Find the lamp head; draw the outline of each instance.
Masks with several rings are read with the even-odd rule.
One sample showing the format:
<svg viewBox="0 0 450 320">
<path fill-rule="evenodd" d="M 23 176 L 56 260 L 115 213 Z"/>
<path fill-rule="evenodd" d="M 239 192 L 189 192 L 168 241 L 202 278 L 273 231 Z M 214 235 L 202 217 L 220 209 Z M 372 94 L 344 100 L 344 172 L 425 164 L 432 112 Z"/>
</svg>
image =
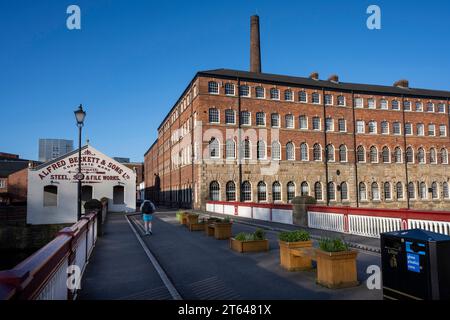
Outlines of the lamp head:
<svg viewBox="0 0 450 320">
<path fill-rule="evenodd" d="M 76 118 L 77 124 L 79 126 L 83 126 L 86 113 L 83 109 L 81 103 L 79 107 L 76 111 L 75 109 L 74 113 Z"/>
</svg>

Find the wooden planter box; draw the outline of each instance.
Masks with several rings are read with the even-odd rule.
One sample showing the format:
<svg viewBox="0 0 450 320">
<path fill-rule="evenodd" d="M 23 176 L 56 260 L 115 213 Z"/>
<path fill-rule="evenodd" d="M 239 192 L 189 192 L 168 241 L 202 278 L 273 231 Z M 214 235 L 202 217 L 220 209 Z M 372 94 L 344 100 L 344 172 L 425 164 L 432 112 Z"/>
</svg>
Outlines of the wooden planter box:
<svg viewBox="0 0 450 320">
<path fill-rule="evenodd" d="M 189 224 L 189 230 L 192 231 L 201 231 L 205 230 L 205 223 L 192 223 L 194 224 Z"/>
<path fill-rule="evenodd" d="M 312 261 L 311 257 L 306 256 L 302 257 L 292 254 L 291 249 L 308 248 L 312 248 L 312 241 L 287 242 L 279 240 L 280 256 L 280 263 L 282 267 L 289 271 L 294 271 L 307 270 L 312 268 Z"/>
<path fill-rule="evenodd" d="M 214 235 L 215 239 L 222 240 L 231 238 L 232 234 L 232 223 L 228 222 L 217 222 L 215 223 L 214 224 Z"/>
<path fill-rule="evenodd" d="M 357 251 L 352 250 L 340 252 L 325 252 L 319 249 L 316 249 L 317 271 L 317 283 L 329 288 L 340 288 L 353 287 L 358 285 L 357 276 L 357 270 L 356 263 Z"/>
<path fill-rule="evenodd" d="M 214 236 L 214 223 L 208 223 L 208 222 L 204 224 L 204 230 L 206 235 L 209 236 Z"/>
<path fill-rule="evenodd" d="M 269 249 L 269 241 L 267 240 L 263 240 L 241 241 L 235 239 L 235 238 L 231 238 L 230 241 L 230 248 L 235 251 L 243 253 L 246 252 L 257 252 L 268 251 Z"/>
<path fill-rule="evenodd" d="M 186 213 L 183 213 L 181 219 L 181 224 L 186 225 L 188 224 L 188 215 L 190 214 Z"/>
<path fill-rule="evenodd" d="M 199 216 L 195 214 L 188 214 L 187 217 L 188 223 L 189 225 L 193 224 L 197 224 L 199 223 L 198 220 Z"/>
</svg>

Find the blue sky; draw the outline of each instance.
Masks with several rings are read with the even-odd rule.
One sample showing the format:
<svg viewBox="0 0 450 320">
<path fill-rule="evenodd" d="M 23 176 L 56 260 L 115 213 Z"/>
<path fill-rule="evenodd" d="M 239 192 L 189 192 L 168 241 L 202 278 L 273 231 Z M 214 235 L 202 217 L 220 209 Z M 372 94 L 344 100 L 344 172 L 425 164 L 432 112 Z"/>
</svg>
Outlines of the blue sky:
<svg viewBox="0 0 450 320">
<path fill-rule="evenodd" d="M 450 90 L 450 40 L 450 2 L 442 0 L 416 1 L 325 1 L 239 0 L 217 1 L 62 0 L 52 1 L 0 0 L 0 100 L 1 120 L 0 151 L 20 154 L 24 158 L 37 159 L 39 138 L 57 138 L 78 139 L 73 110 L 82 102 L 87 111 L 84 139 L 88 138 L 95 147 L 108 155 L 128 157 L 142 162 L 144 153 L 157 137 L 157 127 L 197 71 L 221 68 L 249 70 L 249 16 L 258 13 L 261 23 L 262 67 L 264 72 L 302 76 L 317 70 L 323 79 L 336 72 L 342 81 L 390 85 L 399 78 L 408 78 L 412 87 Z M 382 12 L 382 29 L 374 31 L 366 28 L 366 8 L 372 4 L 380 5 Z M 66 9 L 72 3 L 81 7 L 81 30 L 67 30 L 66 25 Z"/>
</svg>

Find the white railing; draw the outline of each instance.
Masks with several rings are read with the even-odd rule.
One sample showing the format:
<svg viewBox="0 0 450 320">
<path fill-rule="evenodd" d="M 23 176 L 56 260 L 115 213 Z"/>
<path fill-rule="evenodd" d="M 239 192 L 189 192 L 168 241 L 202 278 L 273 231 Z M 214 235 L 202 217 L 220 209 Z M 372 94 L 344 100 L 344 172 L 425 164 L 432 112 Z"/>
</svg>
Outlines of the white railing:
<svg viewBox="0 0 450 320">
<path fill-rule="evenodd" d="M 340 232 L 344 232 L 344 215 L 342 214 L 324 213 L 320 212 L 308 211 L 308 225 L 310 228 L 321 229 L 331 231 Z"/>
<path fill-rule="evenodd" d="M 348 233 L 368 237 L 379 238 L 381 233 L 394 231 L 402 229 L 402 220 L 399 218 L 392 218 L 384 217 L 368 216 L 348 215 L 349 228 Z"/>
<path fill-rule="evenodd" d="M 68 257 L 62 261 L 57 270 L 53 275 L 39 294 L 35 299 L 38 300 L 68 300 L 67 279 L 67 269 L 69 265 L 68 262 Z"/>
<path fill-rule="evenodd" d="M 450 222 L 440 221 L 419 220 L 415 219 L 411 219 L 409 220 L 408 221 L 408 229 L 413 229 L 417 228 L 425 230 L 443 234 L 448 235 L 450 235 Z"/>
</svg>

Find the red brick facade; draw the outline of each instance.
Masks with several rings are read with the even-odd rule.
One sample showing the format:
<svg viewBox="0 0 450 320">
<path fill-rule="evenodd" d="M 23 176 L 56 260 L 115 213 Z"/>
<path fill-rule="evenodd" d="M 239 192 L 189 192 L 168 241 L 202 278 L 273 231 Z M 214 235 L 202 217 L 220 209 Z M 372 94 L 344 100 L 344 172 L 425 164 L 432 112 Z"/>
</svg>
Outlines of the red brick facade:
<svg viewBox="0 0 450 320">
<path fill-rule="evenodd" d="M 386 87 L 350 90 L 331 81 L 319 81 L 316 86 L 261 79 L 250 72 L 245 78 L 198 73 L 158 129 L 158 139 L 145 154 L 145 168 L 146 196 L 157 201 L 201 208 L 208 199 L 225 201 L 233 199 L 233 182 L 236 201 L 242 200 L 286 203 L 295 195 L 306 193 L 317 197 L 319 203 L 368 207 L 441 209 L 450 208 L 448 151 L 450 147 L 449 133 L 448 92 L 426 96 L 423 92 L 405 89 L 403 94 L 398 94 L 398 90 L 389 91 Z M 235 148 L 235 158 L 227 157 L 227 141 L 233 139 L 235 145 L 248 139 L 250 143 L 249 150 Z M 234 110 L 235 124 L 226 124 L 225 110 Z M 405 163 L 408 147 L 414 152 L 413 163 Z M 251 189 L 242 199 L 240 187 L 244 182 Z M 279 142 L 281 159 L 272 159 L 279 149 L 272 147 L 274 141 Z M 272 127 L 272 114 L 279 114 L 279 127 Z M 250 112 L 250 125 L 242 124 L 244 112 Z M 364 147 L 363 161 L 357 161 L 357 148 Z M 238 87 L 249 89 L 249 96 L 239 96 Z M 256 87 L 264 88 L 264 98 L 256 97 Z M 364 121 L 364 133 L 358 133 L 357 121 Z M 401 161 L 395 162 L 395 148 L 401 150 Z M 256 113 L 264 114 L 265 121 L 257 124 Z M 412 124 L 412 135 L 405 134 L 406 123 Z M 306 117 L 307 127 L 301 129 L 300 116 Z M 315 116 L 321 121 L 317 130 L 312 127 Z M 326 117 L 333 123 L 331 130 L 326 131 Z M 302 158 L 302 149 L 305 143 L 307 147 L 307 158 Z M 418 135 L 418 124 L 423 124 L 424 135 Z M 257 146 L 261 139 L 265 144 L 264 153 Z M 399 134 L 394 134 L 394 125 L 397 121 L 400 128 Z M 307 102 L 300 101 L 301 92 L 306 92 Z M 215 151 L 215 144 L 210 144 L 213 137 L 219 144 L 219 149 Z M 429 134 L 429 125 L 434 125 L 435 136 Z M 314 145 L 318 150 L 319 159 L 314 159 Z M 423 111 L 416 111 L 416 104 L 421 103 Z M 388 123 L 387 132 L 382 129 L 382 122 Z M 412 111 L 404 110 L 408 100 Z M 433 104 L 434 110 L 427 111 L 429 102 Z M 219 93 L 211 93 L 216 83 Z M 289 120 L 293 118 L 293 128 L 288 128 Z M 328 144 L 330 150 L 328 160 L 325 155 Z M 225 87 L 232 93 L 231 84 L 235 94 L 226 94 Z M 211 122 L 215 117 L 217 111 L 219 120 Z M 362 107 L 356 104 L 362 97 Z M 293 101 L 287 100 L 290 91 Z M 278 91 L 278 98 L 270 96 Z M 332 102 L 324 98 L 332 95 Z M 339 127 L 339 119 L 346 125 Z M 424 151 L 424 158 L 419 151 L 421 147 Z M 394 110 L 396 100 L 399 110 Z M 294 152 L 287 151 L 292 145 Z M 243 159 L 247 152 L 250 158 Z M 441 137 L 440 128 L 445 129 Z M 266 157 L 258 159 L 258 154 Z M 211 158 L 211 149 L 215 157 Z"/>
</svg>

